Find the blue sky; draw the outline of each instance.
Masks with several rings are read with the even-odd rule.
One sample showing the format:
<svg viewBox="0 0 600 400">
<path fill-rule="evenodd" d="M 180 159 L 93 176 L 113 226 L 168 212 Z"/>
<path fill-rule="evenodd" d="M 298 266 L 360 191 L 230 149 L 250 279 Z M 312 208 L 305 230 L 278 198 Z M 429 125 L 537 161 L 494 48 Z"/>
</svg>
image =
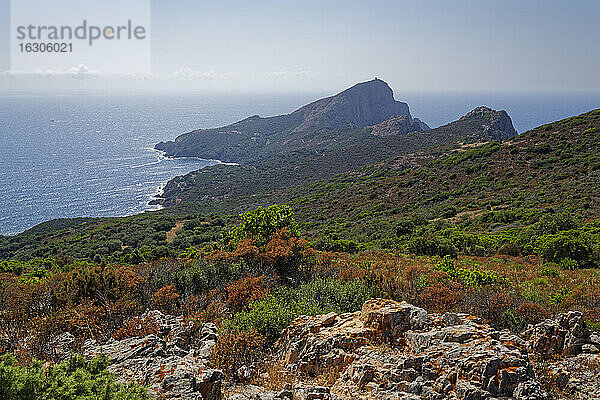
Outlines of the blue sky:
<svg viewBox="0 0 600 400">
<path fill-rule="evenodd" d="M 519 0 L 486 1 L 442 0 L 296 1 L 269 0 L 233 1 L 152 0 L 152 75 L 143 80 L 108 76 L 74 80 L 56 77 L 17 79 L 11 75 L 0 78 L 0 90 L 15 91 L 31 89 L 33 79 L 36 87 L 51 90 L 152 90 L 229 92 L 244 91 L 333 91 L 376 76 L 388 81 L 393 88 L 404 90 L 551 90 L 600 90 L 600 0 Z M 0 0 L 2 46 L 8 46 L 7 0 Z M 7 70 L 6 50 L 1 48 L 0 70 Z"/>
</svg>

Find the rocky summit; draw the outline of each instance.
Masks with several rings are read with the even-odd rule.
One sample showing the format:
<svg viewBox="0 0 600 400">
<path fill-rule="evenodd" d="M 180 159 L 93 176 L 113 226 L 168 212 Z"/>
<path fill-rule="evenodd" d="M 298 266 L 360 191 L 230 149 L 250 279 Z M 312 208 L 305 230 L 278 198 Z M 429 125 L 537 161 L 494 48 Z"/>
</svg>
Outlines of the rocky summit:
<svg viewBox="0 0 600 400">
<path fill-rule="evenodd" d="M 502 140 L 510 138 L 516 135 L 517 133 L 507 112 L 503 110 L 497 111 L 485 106 L 480 106 L 471 111 L 460 119 L 479 118 L 485 120 L 484 125 L 483 135 L 493 140 Z"/>
<path fill-rule="evenodd" d="M 316 101 L 301 108 L 293 113 L 302 115 L 302 123 L 294 129 L 294 132 L 312 132 L 322 129 L 338 129 L 350 124 L 359 127 L 363 127 L 377 124 L 395 116 L 410 116 L 408 104 L 394 100 L 392 89 L 382 80 L 376 78 L 373 80 L 357 84 L 333 96 Z"/>
</svg>

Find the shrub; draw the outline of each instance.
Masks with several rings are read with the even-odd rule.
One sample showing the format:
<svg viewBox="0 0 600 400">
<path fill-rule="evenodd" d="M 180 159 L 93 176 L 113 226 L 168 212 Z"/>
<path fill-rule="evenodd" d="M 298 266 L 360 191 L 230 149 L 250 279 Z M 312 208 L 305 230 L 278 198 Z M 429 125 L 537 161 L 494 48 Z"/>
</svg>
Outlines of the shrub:
<svg viewBox="0 0 600 400">
<path fill-rule="evenodd" d="M 298 268 L 302 260 L 311 257 L 316 257 L 316 251 L 310 247 L 308 242 L 304 239 L 292 235 L 287 228 L 283 228 L 275 233 L 264 248 L 264 252 L 261 256 L 270 264 L 274 266 L 278 273 L 283 276 L 292 275 L 298 272 Z"/>
<path fill-rule="evenodd" d="M 531 302 L 524 302 L 515 309 L 515 314 L 519 321 L 521 326 L 518 328 L 522 328 L 530 324 L 535 324 L 548 317 L 548 311 L 544 307 L 539 304 Z"/>
<path fill-rule="evenodd" d="M 549 296 L 550 303 L 556 305 L 562 305 L 567 299 L 571 294 L 571 291 L 566 287 L 561 287 L 561 288 L 557 290 Z"/>
<path fill-rule="evenodd" d="M 251 238 L 255 240 L 259 246 L 267 243 L 272 236 L 278 231 L 286 227 L 290 234 L 297 237 L 299 235 L 297 223 L 293 220 L 293 213 L 291 209 L 288 205 L 273 205 L 265 208 L 261 207 L 240 215 L 242 223 L 233 230 L 232 235 L 234 239 L 239 240 L 246 238 Z"/>
<path fill-rule="evenodd" d="M 408 252 L 420 255 L 427 255 L 432 256 L 436 255 L 441 256 L 447 256 L 456 257 L 458 250 L 450 240 L 433 236 L 418 236 L 410 239 L 407 248 Z"/>
<path fill-rule="evenodd" d="M 337 279 L 325 279 L 317 278 L 299 287 L 297 295 L 299 299 L 311 299 L 316 302 L 324 309 L 333 309 L 339 313 L 353 312 L 361 309 L 364 302 L 375 296 L 375 289 L 360 281 L 349 281 L 345 282 Z"/>
<path fill-rule="evenodd" d="M 192 323 L 195 327 L 199 328 L 203 324 L 208 322 L 216 324 L 218 326 L 220 326 L 226 315 L 226 312 L 222 303 L 216 301 L 212 301 L 203 309 L 199 311 L 183 315 L 184 321 Z"/>
<path fill-rule="evenodd" d="M 316 279 L 297 288 L 282 288 L 260 300 L 252 303 L 247 311 L 238 312 L 230 320 L 224 321 L 224 326 L 231 331 L 244 331 L 254 329 L 260 333 L 270 342 L 274 342 L 279 336 L 281 331 L 300 315 L 316 315 L 323 314 L 333 311 L 338 312 L 358 311 L 363 303 L 372 296 L 373 290 L 363 283 L 355 281 L 348 282 L 332 279 Z"/>
<path fill-rule="evenodd" d="M 550 267 L 542 267 L 540 270 L 540 274 L 544 276 L 556 278 L 559 277 L 560 273 L 559 272 L 556 268 Z"/>
<path fill-rule="evenodd" d="M 0 398 L 7 400 L 27 400 L 50 399 L 87 400 L 92 399 L 117 400 L 141 400 L 149 399 L 146 388 L 134 383 L 127 385 L 115 381 L 115 377 L 107 371 L 108 361 L 105 356 L 98 356 L 87 362 L 83 356 L 73 356 L 69 360 L 59 364 L 51 365 L 45 369 L 40 361 L 34 361 L 26 366 L 19 366 L 14 356 L 10 354 L 0 355 Z"/>
<path fill-rule="evenodd" d="M 264 355 L 265 338 L 254 329 L 244 331 L 232 331 L 220 335 L 214 348 L 211 357 L 211 365 L 222 370 L 231 377 L 241 366 L 248 366 L 261 360 Z"/>
<path fill-rule="evenodd" d="M 431 286 L 427 286 L 420 292 L 418 297 L 420 305 L 427 309 L 428 311 L 441 312 L 449 311 L 455 303 L 454 293 L 450 288 L 442 284 L 438 283 Z"/>
<path fill-rule="evenodd" d="M 117 330 L 113 335 L 114 339 L 120 340 L 133 337 L 143 337 L 152 334 L 156 334 L 159 330 L 160 327 L 158 323 L 152 315 L 148 315 L 144 317 L 134 317 L 129 319 L 124 322 L 122 327 Z"/>
<path fill-rule="evenodd" d="M 360 246 L 356 241 L 350 240 L 328 238 L 326 239 L 321 239 L 315 243 L 315 247 L 319 250 L 331 252 L 343 252 L 353 254 L 358 253 Z"/>
<path fill-rule="evenodd" d="M 258 277 L 249 277 L 238 280 L 229 284 L 225 289 L 226 303 L 233 312 L 237 312 L 246 310 L 250 304 L 265 297 L 268 293 L 268 288 L 264 288 L 264 276 Z"/>
<path fill-rule="evenodd" d="M 178 303 L 179 295 L 176 290 L 174 283 L 169 285 L 165 286 L 160 289 L 152 295 L 151 300 L 152 306 L 156 309 L 162 311 L 163 313 L 170 314 L 174 313 L 178 307 Z"/>
<path fill-rule="evenodd" d="M 577 231 L 571 231 L 548 235 L 539 238 L 537 242 L 537 247 L 540 254 L 545 260 L 552 262 L 559 263 L 565 259 L 571 259 L 571 261 L 566 261 L 565 265 L 571 269 L 575 267 L 574 261 L 578 267 L 584 267 L 592 264 L 594 255 L 592 248 L 584 236 Z"/>
<path fill-rule="evenodd" d="M 319 305 L 307 299 L 299 300 L 294 296 L 284 292 L 288 290 L 282 290 L 276 295 L 270 295 L 261 300 L 253 303 L 247 311 L 240 312 L 234 315 L 232 319 L 223 322 L 224 327 L 230 331 L 244 331 L 255 330 L 265 337 L 269 343 L 275 342 L 278 338 L 282 330 L 286 327 L 299 315 L 317 315 L 333 310 L 325 310 L 319 307 Z"/>
<path fill-rule="evenodd" d="M 410 235 L 412 234 L 415 228 L 415 224 L 412 219 L 408 218 L 400 218 L 396 226 L 396 236 Z"/>
<path fill-rule="evenodd" d="M 579 265 L 578 262 L 572 259 L 567 257 L 568 258 L 563 258 L 559 263 L 560 268 L 564 270 L 572 270 L 577 269 Z"/>
<path fill-rule="evenodd" d="M 455 279 L 468 286 L 475 287 L 496 284 L 503 284 L 507 283 L 507 279 L 494 272 L 479 270 L 477 267 L 472 270 L 461 268 L 456 268 L 454 260 L 447 255 L 436 267 L 436 269 L 447 273 L 451 278 Z"/>
</svg>

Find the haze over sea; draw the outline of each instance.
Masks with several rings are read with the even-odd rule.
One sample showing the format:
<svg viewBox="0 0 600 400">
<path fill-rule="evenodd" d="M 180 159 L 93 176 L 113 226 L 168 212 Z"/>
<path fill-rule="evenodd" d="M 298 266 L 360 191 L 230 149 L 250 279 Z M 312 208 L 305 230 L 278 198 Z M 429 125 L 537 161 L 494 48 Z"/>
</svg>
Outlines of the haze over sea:
<svg viewBox="0 0 600 400">
<path fill-rule="evenodd" d="M 127 96 L 77 95 L 65 96 L 0 96 L 0 234 L 5 235 L 18 233 L 38 223 L 55 218 L 87 216 L 123 216 L 154 209 L 148 203 L 169 179 L 215 163 L 198 159 L 166 159 L 151 148 L 159 141 L 172 140 L 178 135 L 194 129 L 222 126 L 255 114 L 266 116 L 287 113 L 325 94 L 297 94 L 293 95 L 261 95 L 201 96 L 183 95 Z M 479 105 L 506 110 L 520 133 L 540 125 L 600 107 L 600 92 L 574 93 L 485 93 L 421 93 L 396 91 L 395 98 L 408 103 L 412 114 L 434 127 L 453 121 Z"/>
</svg>

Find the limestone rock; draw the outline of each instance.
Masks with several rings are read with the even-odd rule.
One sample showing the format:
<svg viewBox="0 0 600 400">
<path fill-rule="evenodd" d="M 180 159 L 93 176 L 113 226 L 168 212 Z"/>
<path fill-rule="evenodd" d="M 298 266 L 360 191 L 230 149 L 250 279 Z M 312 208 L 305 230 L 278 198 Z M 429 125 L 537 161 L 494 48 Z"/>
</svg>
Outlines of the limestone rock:
<svg viewBox="0 0 600 400">
<path fill-rule="evenodd" d="M 533 367 L 526 353 L 524 340 L 506 331 L 498 331 L 465 314 L 429 314 L 424 310 L 404 302 L 400 303 L 390 300 L 374 299 L 366 302 L 360 312 L 332 316 L 299 317 L 283 333 L 276 346 L 277 356 L 291 372 L 312 376 L 338 371 L 338 377 L 328 393 L 345 399 L 364 398 L 388 399 L 415 398 L 438 399 L 489 399 L 502 397 L 509 398 L 519 395 L 523 399 L 548 399 L 547 395 L 536 382 Z"/>
<path fill-rule="evenodd" d="M 333 96 L 325 98 L 309 104 L 292 113 L 302 115 L 302 123 L 295 128 L 293 132 L 312 132 L 322 129 L 338 129 L 351 124 L 357 127 L 362 127 L 374 125 L 394 116 L 410 116 L 409 108 L 406 103 L 399 102 L 394 99 L 392 90 L 383 80 L 375 79 L 370 81 L 357 84 Z"/>
<path fill-rule="evenodd" d="M 584 344 L 592 344 L 590 337 L 590 332 L 580 312 L 572 311 L 561 315 L 555 318 L 547 319 L 536 325 L 528 329 L 523 335 L 528 338 L 527 347 L 530 352 L 545 359 L 553 358 L 560 356 L 576 355 L 582 353 Z"/>
<path fill-rule="evenodd" d="M 143 316 L 152 315 L 160 326 L 158 334 L 117 340 L 111 339 L 108 343 L 101 344 L 94 341 L 87 341 L 84 345 L 84 355 L 92 357 L 101 353 L 106 355 L 111 363 L 108 369 L 123 381 L 135 381 L 149 386 L 151 395 L 163 394 L 168 398 L 176 398 L 184 400 L 217 400 L 221 398 L 223 372 L 209 368 L 209 358 L 217 338 L 217 332 L 214 324 L 204 324 L 198 339 L 178 316 L 165 315 L 157 311 L 149 311 Z"/>
<path fill-rule="evenodd" d="M 461 118 L 461 120 L 470 118 L 473 119 L 477 118 L 488 119 L 490 120 L 484 123 L 483 137 L 487 136 L 490 140 L 504 140 L 516 135 L 517 133 L 508 114 L 503 110 L 497 111 L 485 106 L 480 106 L 471 111 Z"/>
<path fill-rule="evenodd" d="M 49 345 L 52 353 L 52 357 L 57 361 L 60 362 L 68 359 L 71 353 L 74 349 L 75 338 L 70 332 L 66 332 L 59 335 L 52 340 Z"/>
</svg>

